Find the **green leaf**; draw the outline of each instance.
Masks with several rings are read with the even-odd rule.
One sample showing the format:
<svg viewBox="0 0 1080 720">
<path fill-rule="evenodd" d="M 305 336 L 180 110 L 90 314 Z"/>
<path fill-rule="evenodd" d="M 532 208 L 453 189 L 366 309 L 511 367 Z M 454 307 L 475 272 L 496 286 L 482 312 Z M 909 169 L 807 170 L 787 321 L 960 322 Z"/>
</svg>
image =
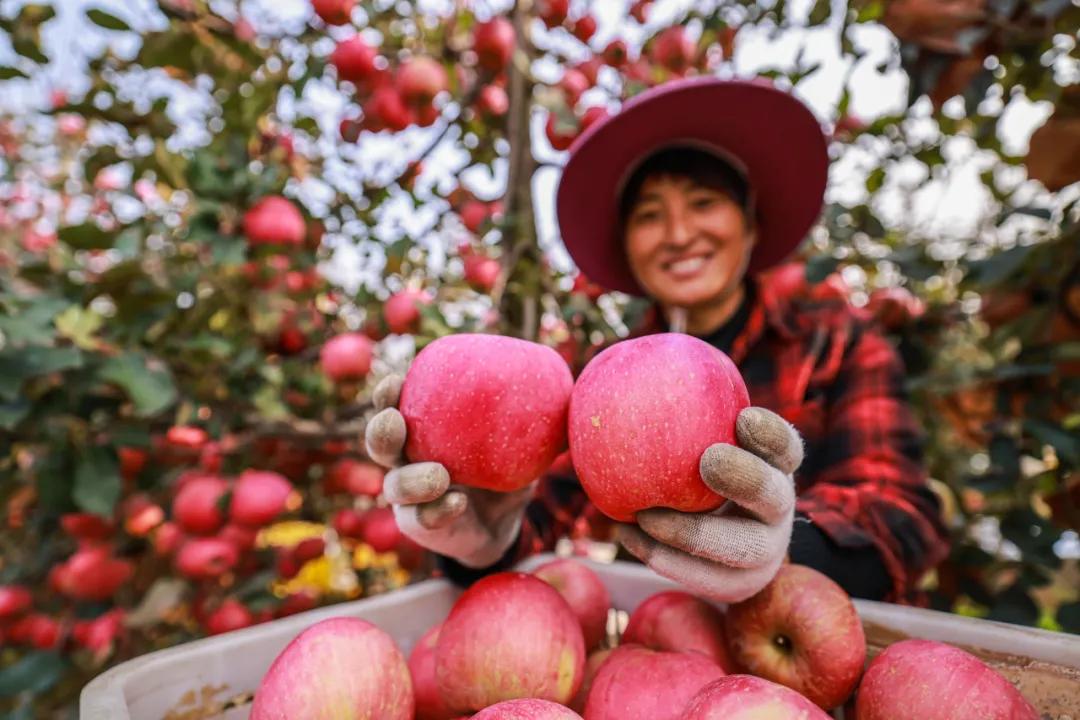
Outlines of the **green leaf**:
<svg viewBox="0 0 1080 720">
<path fill-rule="evenodd" d="M 86 10 L 86 15 L 89 20 L 100 27 L 110 30 L 119 31 L 131 31 L 130 27 L 126 22 L 115 16 L 96 8 Z"/>
<path fill-rule="evenodd" d="M 24 382 L 30 378 L 55 372 L 81 367 L 83 363 L 83 355 L 78 348 L 70 347 L 56 348 L 50 347 L 31 346 L 23 348 L 6 348 L 0 352 L 0 399 L 12 401 L 17 398 Z"/>
<path fill-rule="evenodd" d="M 836 270 L 839 265 L 838 259 L 828 255 L 816 255 L 807 262 L 805 269 L 806 281 L 812 285 L 822 282 L 829 275 Z"/>
<path fill-rule="evenodd" d="M 7 66 L 0 66 L 0 81 L 7 80 L 18 77 L 21 78 L 27 78 L 28 76 L 19 69 Z"/>
<path fill-rule="evenodd" d="M 109 449 L 102 447 L 90 447 L 82 456 L 77 465 L 72 496 L 79 509 L 106 517 L 112 517 L 121 493 L 121 480 L 117 458 Z"/>
<path fill-rule="evenodd" d="M 142 417 L 152 416 L 166 409 L 176 401 L 177 391 L 171 374 L 167 368 L 138 353 L 128 353 L 119 357 L 112 358 L 103 365 L 99 373 L 100 379 L 122 387 L 135 405 L 137 414 Z"/>
<path fill-rule="evenodd" d="M 993 285 L 1001 282 L 1010 277 L 1021 268 L 1034 246 L 1017 246 L 988 258 L 970 263 L 969 268 L 969 277 L 973 282 L 983 285 Z"/>
<path fill-rule="evenodd" d="M 62 677 L 67 667 L 66 661 L 57 653 L 45 652 L 32 652 L 13 664 L 0 671 L 0 697 L 10 697 L 21 693 L 40 694 L 54 686 Z"/>
<path fill-rule="evenodd" d="M 75 249 L 87 250 L 92 249 L 107 249 L 113 246 L 113 233 L 104 230 L 92 222 L 88 222 L 80 225 L 61 228 L 58 232 L 59 239 Z"/>
<path fill-rule="evenodd" d="M 828 20 L 831 14 L 831 0 L 816 0 L 809 16 L 809 24 L 812 26 L 820 25 Z"/>
<path fill-rule="evenodd" d="M 14 346 L 27 345 L 52 345 L 55 340 L 54 318 L 69 306 L 68 302 L 58 298 L 43 298 L 26 303 L 16 303 L 22 306 L 21 311 L 7 310 L 0 310 L 0 330 L 5 336 L 7 343 Z"/>
<path fill-rule="evenodd" d="M 0 403 L 0 429 L 11 431 L 28 415 L 31 409 L 31 404 L 24 398 L 18 398 L 11 402 L 4 402 Z"/>
<path fill-rule="evenodd" d="M 867 178 L 865 185 L 867 190 L 871 194 L 876 193 L 883 186 L 886 175 L 886 172 L 884 168 L 878 167 L 873 170 Z"/>
<path fill-rule="evenodd" d="M 29 59 L 39 64 L 45 64 L 49 62 L 49 58 L 41 51 L 36 39 L 25 35 L 15 35 L 11 40 L 13 49 L 20 55 Z"/>
<path fill-rule="evenodd" d="M 52 445 L 35 466 L 36 484 L 37 494 L 42 508 L 51 512 L 58 513 L 71 509 L 71 494 L 74 474 L 71 465 L 71 446 L 66 443 Z"/>
<path fill-rule="evenodd" d="M 100 329 L 104 322 L 104 318 L 95 312 L 76 305 L 72 305 L 55 319 L 56 326 L 60 335 L 71 340 L 79 347 L 86 350 L 95 350 L 96 344 L 93 335 Z"/>
</svg>

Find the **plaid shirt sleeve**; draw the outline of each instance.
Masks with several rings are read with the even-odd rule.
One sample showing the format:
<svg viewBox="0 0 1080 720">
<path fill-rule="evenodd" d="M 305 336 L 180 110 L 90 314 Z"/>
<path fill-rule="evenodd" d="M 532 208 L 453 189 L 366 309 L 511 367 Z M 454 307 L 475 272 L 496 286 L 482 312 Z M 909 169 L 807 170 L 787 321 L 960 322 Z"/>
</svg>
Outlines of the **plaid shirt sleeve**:
<svg viewBox="0 0 1080 720">
<path fill-rule="evenodd" d="M 928 486 L 922 462 L 922 435 L 904 395 L 902 362 L 888 340 L 866 326 L 857 326 L 832 383 L 825 393 L 825 414 L 820 441 L 815 446 L 811 464 L 799 478 L 800 492 L 796 507 L 840 547 L 853 548 L 873 546 L 881 555 L 892 582 L 891 600 L 909 599 L 920 576 L 943 559 L 948 550 L 947 532 L 940 517 L 938 501 Z"/>
</svg>

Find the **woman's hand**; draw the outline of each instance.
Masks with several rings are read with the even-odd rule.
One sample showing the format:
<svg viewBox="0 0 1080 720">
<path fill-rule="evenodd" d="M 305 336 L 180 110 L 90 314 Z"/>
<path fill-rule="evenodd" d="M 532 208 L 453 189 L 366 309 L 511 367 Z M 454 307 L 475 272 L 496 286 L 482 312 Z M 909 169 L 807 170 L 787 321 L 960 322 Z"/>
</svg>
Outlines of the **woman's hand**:
<svg viewBox="0 0 1080 720">
<path fill-rule="evenodd" d="M 794 517 L 795 495 L 793 474 L 804 458 L 802 440 L 793 427 L 775 413 L 756 406 L 741 411 L 736 424 L 738 447 L 722 443 L 707 448 L 700 461 L 702 482 L 729 501 L 712 513 L 685 513 L 668 509 L 650 509 L 636 514 L 637 525 L 619 525 L 618 536 L 624 547 L 653 570 L 706 597 L 725 602 L 737 602 L 758 592 L 773 578 L 786 556 Z"/>
<path fill-rule="evenodd" d="M 492 565 L 503 556 L 517 538 L 524 510 L 533 495 L 534 485 L 507 493 L 453 485 L 446 467 L 436 462 L 404 464 L 403 450 L 407 434 L 404 418 L 397 409 L 403 378 L 392 374 L 381 381 L 374 390 L 373 399 L 379 412 L 366 427 L 365 438 L 368 454 L 376 462 L 390 469 L 384 481 L 384 495 L 391 504 L 400 530 L 423 547 L 453 559 L 468 567 L 483 568 Z"/>
</svg>

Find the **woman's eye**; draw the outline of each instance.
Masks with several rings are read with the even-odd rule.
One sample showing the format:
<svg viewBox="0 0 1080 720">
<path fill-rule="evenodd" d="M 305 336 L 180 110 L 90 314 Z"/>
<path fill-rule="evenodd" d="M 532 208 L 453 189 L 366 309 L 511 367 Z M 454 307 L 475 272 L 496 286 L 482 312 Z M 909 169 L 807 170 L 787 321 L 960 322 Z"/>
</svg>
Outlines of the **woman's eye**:
<svg viewBox="0 0 1080 720">
<path fill-rule="evenodd" d="M 715 205 L 720 199 L 714 195 L 701 195 L 696 197 L 691 198 L 691 205 L 698 209 L 706 209 Z"/>
<path fill-rule="evenodd" d="M 634 212 L 633 217 L 634 222 L 639 223 L 648 222 L 652 222 L 658 219 L 660 214 L 656 209 L 650 208 L 643 209 L 640 209 Z"/>
</svg>

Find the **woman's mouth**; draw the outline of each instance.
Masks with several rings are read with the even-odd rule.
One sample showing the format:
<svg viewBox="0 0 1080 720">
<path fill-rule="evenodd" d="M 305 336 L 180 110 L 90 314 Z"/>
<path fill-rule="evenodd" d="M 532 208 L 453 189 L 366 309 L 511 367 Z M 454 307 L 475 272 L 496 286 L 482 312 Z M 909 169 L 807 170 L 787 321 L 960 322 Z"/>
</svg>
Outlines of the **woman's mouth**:
<svg viewBox="0 0 1080 720">
<path fill-rule="evenodd" d="M 695 277 L 703 271 L 712 257 L 712 253 L 706 253 L 676 259 L 662 264 L 662 269 L 670 275 L 678 279 L 685 280 Z"/>
</svg>

